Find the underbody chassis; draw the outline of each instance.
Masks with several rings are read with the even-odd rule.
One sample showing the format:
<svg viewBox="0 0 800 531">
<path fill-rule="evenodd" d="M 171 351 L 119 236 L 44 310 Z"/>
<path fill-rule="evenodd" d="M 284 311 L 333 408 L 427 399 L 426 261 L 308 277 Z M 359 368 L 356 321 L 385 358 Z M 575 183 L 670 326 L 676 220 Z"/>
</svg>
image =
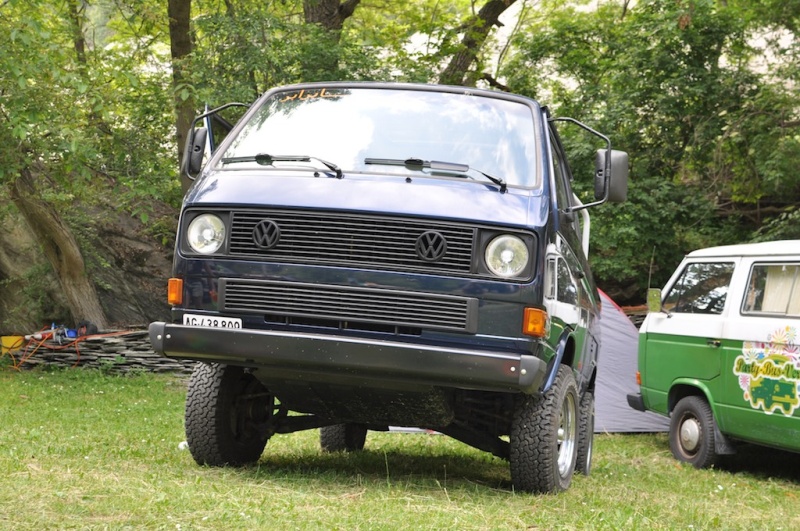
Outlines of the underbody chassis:
<svg viewBox="0 0 800 531">
<path fill-rule="evenodd" d="M 169 357 L 198 360 L 189 388 L 186 413 L 187 440 L 196 462 L 215 466 L 242 465 L 257 461 L 272 435 L 319 428 L 322 448 L 328 451 L 358 451 L 364 447 L 367 431 L 386 431 L 393 425 L 434 430 L 511 462 L 515 485 L 523 490 L 545 492 L 565 489 L 558 466 L 572 470 L 571 459 L 576 459 L 579 432 L 588 431 L 594 399 L 590 391 L 584 392 L 586 403 L 581 404 L 571 368 L 562 365 L 553 386 L 545 393 L 535 392 L 543 386 L 547 363 L 529 354 L 500 354 L 489 351 L 425 346 L 390 341 L 380 342 L 319 334 L 209 329 L 157 322 L 150 324 L 150 338 L 156 352 Z M 553 446 L 552 463 L 538 457 L 541 445 Z"/>
</svg>

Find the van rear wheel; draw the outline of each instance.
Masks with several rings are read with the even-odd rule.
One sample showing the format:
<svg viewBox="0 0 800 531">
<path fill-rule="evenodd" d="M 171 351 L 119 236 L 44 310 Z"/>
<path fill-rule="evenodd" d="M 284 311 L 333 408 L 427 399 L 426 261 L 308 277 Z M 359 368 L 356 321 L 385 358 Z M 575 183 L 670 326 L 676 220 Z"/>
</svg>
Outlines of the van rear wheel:
<svg viewBox="0 0 800 531">
<path fill-rule="evenodd" d="M 579 413 L 580 417 L 578 429 L 578 450 L 577 455 L 576 470 L 585 476 L 589 476 L 591 469 L 593 446 L 595 407 L 594 392 L 587 390 L 581 399 Z"/>
<path fill-rule="evenodd" d="M 669 437 L 671 450 L 675 458 L 680 461 L 688 463 L 699 469 L 711 467 L 716 461 L 718 456 L 715 451 L 715 434 L 716 426 L 710 406 L 704 398 L 697 396 L 689 396 L 680 400 L 675 407 L 671 416 Z"/>
<path fill-rule="evenodd" d="M 359 451 L 364 448 L 367 432 L 367 427 L 357 424 L 348 423 L 324 427 L 320 428 L 320 444 L 323 451 L 328 452 L 335 452 L 344 451 L 348 452 Z"/>
</svg>

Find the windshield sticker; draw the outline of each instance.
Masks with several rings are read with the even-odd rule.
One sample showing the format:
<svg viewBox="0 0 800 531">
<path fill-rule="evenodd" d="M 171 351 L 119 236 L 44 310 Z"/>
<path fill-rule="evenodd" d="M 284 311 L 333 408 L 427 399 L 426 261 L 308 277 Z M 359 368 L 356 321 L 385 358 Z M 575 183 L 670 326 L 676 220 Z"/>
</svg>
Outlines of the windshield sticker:
<svg viewBox="0 0 800 531">
<path fill-rule="evenodd" d="M 735 358 L 733 372 L 738 377 L 739 385 L 743 392 L 743 397 L 753 409 L 760 409 L 769 414 L 779 411 L 786 416 L 791 416 L 800 404 L 800 346 L 797 342 L 797 331 L 795 327 L 786 326 L 768 334 L 766 342 L 754 342 L 744 341 L 741 354 Z"/>
<path fill-rule="evenodd" d="M 336 98 L 342 96 L 342 91 L 340 90 L 328 91 L 325 87 L 320 90 L 308 90 L 304 89 L 287 93 L 280 101 L 280 103 L 284 103 L 297 100 L 310 100 L 322 98 Z"/>
</svg>

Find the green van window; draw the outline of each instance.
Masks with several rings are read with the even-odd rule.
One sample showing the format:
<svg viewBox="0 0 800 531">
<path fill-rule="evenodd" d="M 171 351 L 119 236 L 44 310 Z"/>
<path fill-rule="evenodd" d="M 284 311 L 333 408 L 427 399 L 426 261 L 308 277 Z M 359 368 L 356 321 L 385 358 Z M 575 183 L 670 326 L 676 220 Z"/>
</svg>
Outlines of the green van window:
<svg viewBox="0 0 800 531">
<path fill-rule="evenodd" d="M 673 285 L 666 297 L 663 306 L 666 311 L 680 313 L 721 314 L 723 310 L 734 267 L 733 263 L 691 263 L 686 266 L 677 282 Z"/>
<path fill-rule="evenodd" d="M 743 312 L 770 315 L 793 316 L 800 317 L 800 264 L 755 264 L 752 269 L 743 306 Z"/>
</svg>

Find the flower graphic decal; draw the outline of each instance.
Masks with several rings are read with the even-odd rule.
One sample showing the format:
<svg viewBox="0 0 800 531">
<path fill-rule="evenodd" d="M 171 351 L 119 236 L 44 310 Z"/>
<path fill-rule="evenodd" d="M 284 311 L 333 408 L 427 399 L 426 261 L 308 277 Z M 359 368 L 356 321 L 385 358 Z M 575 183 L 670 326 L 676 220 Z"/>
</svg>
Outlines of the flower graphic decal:
<svg viewBox="0 0 800 531">
<path fill-rule="evenodd" d="M 753 409 L 760 409 L 769 415 L 778 411 L 786 416 L 791 416 L 800 404 L 800 350 L 797 343 L 797 331 L 795 327 L 786 326 L 767 334 L 767 342 L 757 342 L 747 341 L 743 342 L 742 353 L 734 359 L 733 373 L 738 377 L 738 382 L 743 394 L 743 399 L 748 402 Z"/>
</svg>

